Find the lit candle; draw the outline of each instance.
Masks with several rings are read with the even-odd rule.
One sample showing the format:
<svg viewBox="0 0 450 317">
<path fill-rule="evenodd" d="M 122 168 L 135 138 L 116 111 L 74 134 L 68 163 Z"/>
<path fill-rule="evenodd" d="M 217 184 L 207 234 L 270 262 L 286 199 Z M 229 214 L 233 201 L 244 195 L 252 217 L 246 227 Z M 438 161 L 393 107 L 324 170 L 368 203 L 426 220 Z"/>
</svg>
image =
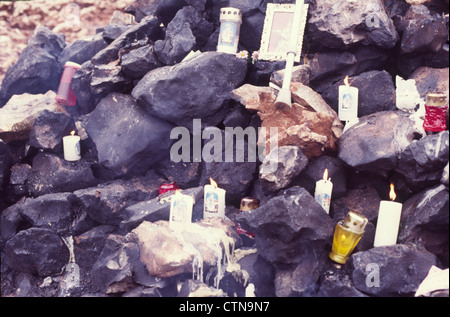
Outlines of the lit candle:
<svg viewBox="0 0 450 317">
<path fill-rule="evenodd" d="M 169 222 L 169 228 L 176 229 L 179 224 L 184 224 L 192 222 L 192 214 L 194 202 L 194 198 L 190 196 L 182 194 L 179 190 L 176 190 L 174 195 L 172 195 L 171 202 Z"/>
<path fill-rule="evenodd" d="M 221 24 L 219 34 L 219 39 L 217 49 L 218 52 L 222 52 L 230 54 L 236 54 L 238 47 L 240 33 L 240 29 L 242 22 L 242 12 L 238 9 L 230 7 L 220 9 L 220 18 Z"/>
<path fill-rule="evenodd" d="M 381 201 L 379 211 L 376 230 L 374 243 L 374 247 L 395 245 L 397 241 L 402 209 L 402 203 L 395 202 L 396 196 L 393 183 L 391 185 L 390 197 L 392 201 Z"/>
<path fill-rule="evenodd" d="M 81 159 L 80 142 L 80 136 L 76 136 L 74 131 L 72 131 L 70 136 L 67 136 L 63 137 L 63 143 L 64 159 L 67 161 L 77 161 Z"/>
<path fill-rule="evenodd" d="M 316 182 L 315 194 L 314 196 L 316 201 L 323 207 L 325 211 L 329 214 L 331 198 L 332 194 L 333 186 L 333 182 L 332 184 L 331 179 L 328 179 L 328 169 L 326 169 L 323 176 L 323 179 Z"/>
<path fill-rule="evenodd" d="M 339 86 L 339 117 L 341 121 L 345 121 L 347 122 L 354 121 L 358 119 L 358 115 L 359 89 L 355 87 L 351 87 L 349 83 L 349 77 L 347 76 L 344 81 L 345 85 Z"/>
<path fill-rule="evenodd" d="M 225 217 L 225 198 L 226 190 L 219 188 L 217 184 L 214 180 L 210 179 L 211 184 L 204 185 L 204 212 L 203 217 L 204 219 L 214 217 Z"/>
</svg>

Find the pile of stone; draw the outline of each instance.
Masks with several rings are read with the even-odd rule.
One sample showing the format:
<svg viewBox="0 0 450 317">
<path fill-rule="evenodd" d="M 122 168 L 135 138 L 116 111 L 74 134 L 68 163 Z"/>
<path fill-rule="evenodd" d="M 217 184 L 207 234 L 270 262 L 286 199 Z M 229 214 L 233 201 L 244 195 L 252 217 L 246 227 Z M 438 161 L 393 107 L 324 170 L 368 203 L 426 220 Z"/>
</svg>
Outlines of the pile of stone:
<svg viewBox="0 0 450 317">
<path fill-rule="evenodd" d="M 251 61 L 216 51 L 220 7 L 233 6 L 244 12 L 239 50 L 258 51 L 268 1 L 203 0 L 137 1 L 125 9 L 136 16 L 136 24 L 111 24 L 99 29 L 95 37 L 66 44 L 64 37 L 39 26 L 17 62 L 8 70 L 0 90 L 0 235 L 2 296 L 413 296 L 433 266 L 445 270 L 449 265 L 448 233 L 449 131 L 428 135 L 423 131 L 421 118 L 396 108 L 395 76 L 413 80 L 422 99 L 428 91 L 449 91 L 448 29 L 444 14 L 448 14 L 448 1 L 426 1 L 422 4 L 411 4 L 406 1 L 361 1 L 327 0 L 306 1 L 310 4 L 301 64 L 295 68 L 292 90 L 293 108 L 280 111 L 273 106 L 278 92 L 270 83 L 281 86 L 285 62 Z M 250 160 L 226 162 L 226 132 L 226 128 L 278 128 L 278 156 L 254 162 Z M 370 220 L 363 237 L 346 265 L 337 265 L 328 258 L 335 224 L 350 211 L 360 212 Z M 388 199 L 390 184 L 395 184 L 399 202 L 404 203 L 397 245 L 373 248 L 380 201 Z M 172 181 L 195 200 L 192 229 L 178 235 L 168 226 L 171 192 L 159 195 L 159 185 Z M 170 155 L 175 141 L 171 131 L 181 127 L 204 148 L 216 148 L 217 142 L 201 135 L 220 135 L 223 145 L 217 154 L 222 160 L 201 160 L 192 149 L 190 162 L 174 162 Z M 348 128 L 338 119 L 338 89 L 347 75 L 360 93 L 360 120 Z M 203 187 L 212 177 L 226 192 L 226 219 L 203 219 Z M 54 101 L 65 61 L 82 64 L 71 82 L 78 99 L 76 107 L 63 107 Z M 316 182 L 327 168 L 334 185 L 330 214 L 326 213 L 313 197 Z M 81 136 L 81 161 L 64 161 L 62 138 L 74 130 Z M 251 212 L 239 212 L 239 200 L 247 195 L 260 199 L 261 207 Z M 379 267 L 380 283 L 367 283 L 369 268 Z M 237 223 L 256 236 L 237 233 Z M 277 169 L 268 173 L 265 168 L 275 162 Z M 187 55 L 197 50 L 199 54 L 185 61 Z"/>
</svg>

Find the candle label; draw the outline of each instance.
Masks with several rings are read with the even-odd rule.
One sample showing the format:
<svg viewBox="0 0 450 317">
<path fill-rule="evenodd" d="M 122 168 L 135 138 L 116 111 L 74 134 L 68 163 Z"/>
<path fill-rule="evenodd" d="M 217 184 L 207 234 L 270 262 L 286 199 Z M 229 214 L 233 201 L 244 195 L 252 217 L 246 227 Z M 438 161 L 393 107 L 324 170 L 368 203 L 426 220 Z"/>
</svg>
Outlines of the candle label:
<svg viewBox="0 0 450 317">
<path fill-rule="evenodd" d="M 342 110 L 348 110 L 352 108 L 353 102 L 353 97 L 351 93 L 346 93 L 343 95 L 342 102 Z"/>
<path fill-rule="evenodd" d="M 236 28 L 235 23 L 231 22 L 222 22 L 221 33 L 220 31 L 219 41 L 219 45 L 235 46 L 234 45 L 236 37 L 235 35 L 236 33 Z"/>
<path fill-rule="evenodd" d="M 176 222 L 187 222 L 185 218 L 185 214 L 186 214 L 189 207 L 185 199 L 176 199 L 173 204 L 172 207 L 171 221 Z"/>
<path fill-rule="evenodd" d="M 325 193 L 319 193 L 321 194 L 316 194 L 315 200 L 327 211 L 329 210 L 330 205 L 331 201 L 331 197 L 329 194 Z"/>
<path fill-rule="evenodd" d="M 205 212 L 208 213 L 212 213 L 217 214 L 219 211 L 219 198 L 217 193 L 213 192 L 208 192 L 207 194 L 206 192 L 205 205 Z"/>
<path fill-rule="evenodd" d="M 77 143 L 76 141 L 75 148 L 75 152 L 76 156 L 81 156 L 80 141 L 78 141 Z"/>
</svg>

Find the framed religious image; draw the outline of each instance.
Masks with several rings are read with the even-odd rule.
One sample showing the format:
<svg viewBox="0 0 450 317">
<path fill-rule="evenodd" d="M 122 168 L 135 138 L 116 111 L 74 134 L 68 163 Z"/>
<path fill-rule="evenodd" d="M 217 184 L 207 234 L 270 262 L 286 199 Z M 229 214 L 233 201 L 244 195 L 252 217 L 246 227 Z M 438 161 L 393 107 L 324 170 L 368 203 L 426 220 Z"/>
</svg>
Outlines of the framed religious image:
<svg viewBox="0 0 450 317">
<path fill-rule="evenodd" d="M 279 4 L 269 3 L 267 5 L 266 16 L 262 35 L 259 59 L 263 60 L 278 61 L 285 60 L 286 58 L 290 40 L 295 8 L 295 4 Z M 302 20 L 297 42 L 297 54 L 295 58 L 295 62 L 300 62 L 300 53 L 302 49 L 303 39 L 309 4 L 303 4 Z"/>
</svg>

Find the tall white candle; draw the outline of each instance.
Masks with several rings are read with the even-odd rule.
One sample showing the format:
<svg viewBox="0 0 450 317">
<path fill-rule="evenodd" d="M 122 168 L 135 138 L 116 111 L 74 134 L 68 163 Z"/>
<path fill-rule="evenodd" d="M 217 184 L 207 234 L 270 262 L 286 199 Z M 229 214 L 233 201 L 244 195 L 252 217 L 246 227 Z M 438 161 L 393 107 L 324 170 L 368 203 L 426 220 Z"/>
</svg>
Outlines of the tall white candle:
<svg viewBox="0 0 450 317">
<path fill-rule="evenodd" d="M 342 121 L 353 121 L 358 119 L 358 113 L 359 93 L 359 89 L 355 87 L 351 87 L 348 81 L 348 76 L 344 79 L 345 85 L 339 86 L 339 119 Z"/>
<path fill-rule="evenodd" d="M 211 178 L 211 185 L 208 184 L 204 186 L 204 210 L 203 217 L 204 219 L 214 217 L 220 217 L 224 218 L 225 214 L 225 198 L 226 192 L 224 189 L 218 188 L 217 184 Z"/>
<path fill-rule="evenodd" d="M 176 190 L 174 195 L 172 195 L 171 202 L 169 224 L 169 228 L 175 229 L 181 224 L 192 223 L 192 214 L 194 202 L 194 198 L 190 196 L 182 194 L 177 190 Z"/>
<path fill-rule="evenodd" d="M 377 223 L 374 243 L 374 247 L 395 245 L 397 241 L 402 209 L 402 204 L 394 201 L 396 197 L 393 184 L 391 184 L 391 192 L 390 194 L 392 201 L 381 201 L 380 205 L 378 218 Z"/>
<path fill-rule="evenodd" d="M 81 138 L 80 137 L 75 135 L 75 131 L 72 131 L 70 136 L 67 136 L 63 137 L 63 145 L 64 159 L 67 161 L 77 161 L 81 159 L 80 142 Z"/>
<path fill-rule="evenodd" d="M 315 194 L 314 196 L 316 201 L 323 207 L 325 211 L 329 214 L 331 200 L 333 187 L 333 182 L 332 184 L 331 179 L 328 179 L 328 169 L 326 169 L 324 173 L 324 175 L 323 179 L 316 182 Z"/>
</svg>

